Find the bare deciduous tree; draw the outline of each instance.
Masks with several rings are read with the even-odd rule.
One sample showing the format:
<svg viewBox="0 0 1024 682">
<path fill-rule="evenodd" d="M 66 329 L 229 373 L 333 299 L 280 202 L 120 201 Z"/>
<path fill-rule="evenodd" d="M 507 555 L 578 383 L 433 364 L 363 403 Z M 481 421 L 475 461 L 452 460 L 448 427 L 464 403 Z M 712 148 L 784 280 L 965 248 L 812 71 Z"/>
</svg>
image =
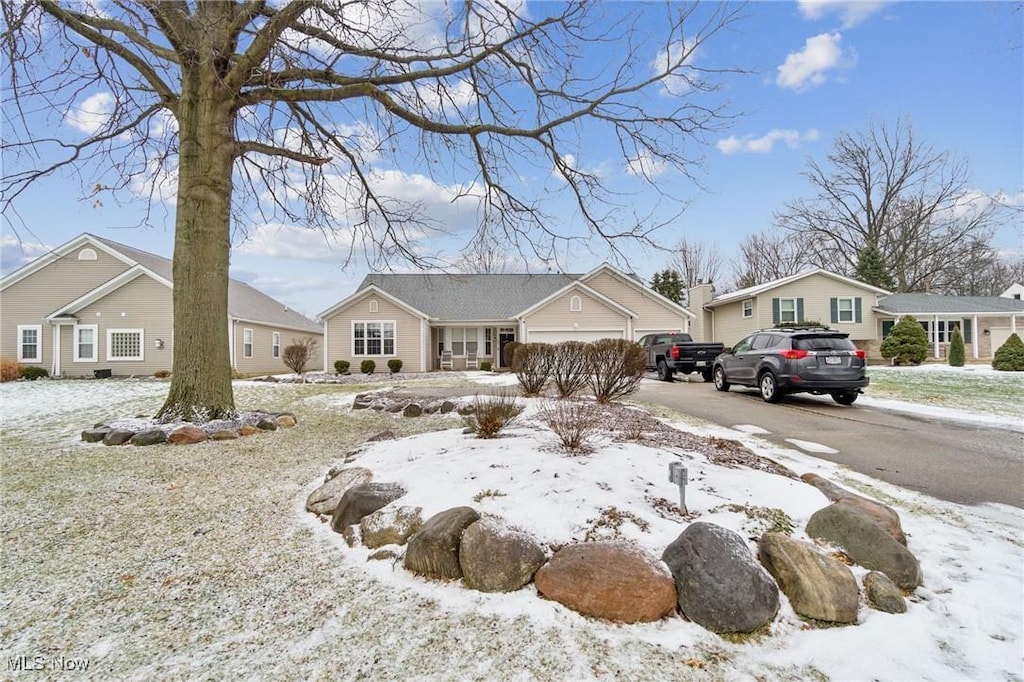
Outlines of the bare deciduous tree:
<svg viewBox="0 0 1024 682">
<path fill-rule="evenodd" d="M 801 241 L 783 233 L 769 231 L 748 235 L 739 246 L 739 254 L 732 263 L 735 288 L 742 289 L 758 285 L 774 280 L 797 274 L 809 266 L 808 253 Z"/>
<path fill-rule="evenodd" d="M 716 245 L 703 242 L 691 242 L 684 237 L 676 247 L 674 260 L 676 267 L 682 278 L 684 286 L 688 289 L 700 282 L 718 282 L 722 271 L 724 260 Z"/>
<path fill-rule="evenodd" d="M 800 241 L 812 264 L 844 274 L 853 275 L 861 251 L 871 242 L 877 245 L 899 291 L 935 290 L 945 270 L 979 239 L 986 241 L 997 218 L 998 203 L 968 190 L 968 165 L 917 141 L 910 122 L 901 119 L 893 126 L 870 124 L 865 132 L 838 134 L 825 165 L 810 159 L 804 173 L 817 194 L 813 198 L 794 201 L 776 215 L 776 223 Z"/>
<path fill-rule="evenodd" d="M 92 161 L 88 193 L 148 188 L 149 198 L 175 196 L 173 381 L 160 418 L 202 420 L 234 413 L 226 330 L 228 265 L 233 230 L 273 220 L 342 233 L 351 254 L 364 254 L 375 262 L 432 262 L 424 243 L 449 227 L 431 220 L 420 201 L 403 199 L 384 159 L 400 169 L 405 163 L 446 191 L 450 200 L 473 199 L 480 231 L 516 250 L 542 258 L 570 238 L 615 244 L 649 238 L 653 217 L 635 216 L 632 207 L 604 186 L 602 177 L 572 162 L 600 133 L 640 177 L 665 196 L 665 183 L 654 184 L 655 171 L 668 168 L 690 176 L 696 159 L 692 147 L 725 123 L 722 106 L 704 96 L 714 88 L 712 64 L 692 62 L 708 40 L 735 21 L 739 12 L 732 4 L 665 5 L 654 37 L 632 7 L 583 3 L 545 5 L 493 2 L 424 3 L 395 1 L 297 0 L 281 4 L 264 0 L 115 0 L 101 4 L 49 0 L 1 3 L 7 128 L 2 145 L 7 167 L 0 200 L 5 216 L 29 184 Z M 560 222 L 549 220 L 539 193 L 522 177 L 526 166 L 556 177 L 587 234 L 570 234 Z M 98 119 L 83 139 L 60 126 L 88 96 Z"/>
</svg>

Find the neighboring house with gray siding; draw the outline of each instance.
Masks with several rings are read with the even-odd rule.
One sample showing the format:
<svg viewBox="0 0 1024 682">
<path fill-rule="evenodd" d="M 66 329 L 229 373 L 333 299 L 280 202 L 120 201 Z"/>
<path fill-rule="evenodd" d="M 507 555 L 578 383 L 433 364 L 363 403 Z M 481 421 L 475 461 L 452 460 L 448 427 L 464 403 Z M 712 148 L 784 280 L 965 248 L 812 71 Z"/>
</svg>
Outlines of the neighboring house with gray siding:
<svg viewBox="0 0 1024 682">
<path fill-rule="evenodd" d="M 26 364 L 44 367 L 54 376 L 76 377 L 93 376 L 96 370 L 110 370 L 112 375 L 147 375 L 171 369 L 173 353 L 172 260 L 86 233 L 0 279 L 0 355 Z M 229 283 L 229 315 L 224 328 L 231 341 L 231 367 L 243 374 L 287 372 L 281 358 L 283 348 L 299 338 L 313 337 L 322 346 L 322 327 L 248 285 L 232 279 Z M 319 354 L 309 365 L 320 366 Z"/>
<path fill-rule="evenodd" d="M 959 325 L 964 338 L 966 356 L 975 360 L 990 359 L 995 351 L 1013 333 L 1019 333 L 1024 317 L 1024 302 L 1012 298 L 947 296 L 931 294 L 897 294 L 821 269 L 817 269 L 717 296 L 712 284 L 700 284 L 690 289 L 689 296 L 690 304 L 697 314 L 693 327 L 695 340 L 720 341 L 730 347 L 753 332 L 780 324 L 814 322 L 849 333 L 851 339 L 874 360 L 881 360 L 880 344 L 894 324 L 903 316 L 913 315 L 929 334 L 932 360 L 946 358 L 953 328 Z"/>
<path fill-rule="evenodd" d="M 464 369 L 473 355 L 499 369 L 509 363 L 502 351 L 509 342 L 556 342 L 568 340 L 591 341 L 603 338 L 637 339 L 651 332 L 687 332 L 694 314 L 627 275 L 605 264 L 586 274 L 369 274 L 353 294 L 320 314 L 325 326 L 324 371 L 332 371 L 335 360 L 348 360 L 356 371 L 363 359 L 374 359 L 377 371 L 386 371 L 387 359 L 396 358 L 403 360 L 403 371 L 418 372 L 438 369 L 443 352 L 452 354 L 452 369 Z"/>
</svg>

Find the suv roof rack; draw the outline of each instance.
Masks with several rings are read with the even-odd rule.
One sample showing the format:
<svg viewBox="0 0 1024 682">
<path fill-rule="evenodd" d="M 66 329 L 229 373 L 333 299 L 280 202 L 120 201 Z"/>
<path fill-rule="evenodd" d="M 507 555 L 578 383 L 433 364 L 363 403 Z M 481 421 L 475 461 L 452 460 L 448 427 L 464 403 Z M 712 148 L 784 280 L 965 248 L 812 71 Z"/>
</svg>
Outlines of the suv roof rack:
<svg viewBox="0 0 1024 682">
<path fill-rule="evenodd" d="M 814 331 L 835 332 L 839 330 L 824 326 L 806 326 L 792 325 L 794 326 L 776 327 L 771 327 L 758 330 L 762 332 L 805 332 Z"/>
</svg>

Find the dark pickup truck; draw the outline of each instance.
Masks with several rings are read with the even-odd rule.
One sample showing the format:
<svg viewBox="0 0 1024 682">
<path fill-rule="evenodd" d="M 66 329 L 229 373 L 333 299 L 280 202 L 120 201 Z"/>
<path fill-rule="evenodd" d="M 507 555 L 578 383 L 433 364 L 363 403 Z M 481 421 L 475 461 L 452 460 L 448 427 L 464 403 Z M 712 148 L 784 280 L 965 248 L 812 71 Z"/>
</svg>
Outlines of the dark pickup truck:
<svg viewBox="0 0 1024 682">
<path fill-rule="evenodd" d="M 713 380 L 712 367 L 715 358 L 724 351 L 724 345 L 720 343 L 708 343 L 694 342 L 689 334 L 681 333 L 670 334 L 664 333 L 646 335 L 637 342 L 644 348 L 647 357 L 646 366 L 648 370 L 656 370 L 659 380 L 672 381 L 674 373 L 688 374 L 699 371 L 706 383 Z"/>
</svg>

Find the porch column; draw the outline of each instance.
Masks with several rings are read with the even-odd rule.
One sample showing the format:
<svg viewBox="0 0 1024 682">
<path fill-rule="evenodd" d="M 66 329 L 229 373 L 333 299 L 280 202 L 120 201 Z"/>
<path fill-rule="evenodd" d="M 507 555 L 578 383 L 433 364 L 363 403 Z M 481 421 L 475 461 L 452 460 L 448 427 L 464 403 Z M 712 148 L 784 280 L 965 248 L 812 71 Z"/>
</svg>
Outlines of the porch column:
<svg viewBox="0 0 1024 682">
<path fill-rule="evenodd" d="M 934 358 L 939 360 L 940 356 L 940 349 L 938 327 L 939 318 L 937 314 L 933 318 L 931 327 Z"/>
<path fill-rule="evenodd" d="M 60 361 L 61 349 L 61 335 L 60 333 L 61 325 L 51 323 L 53 328 L 52 341 L 52 351 L 51 376 L 60 378 L 62 369 Z"/>
<path fill-rule="evenodd" d="M 978 316 L 974 315 L 972 318 L 972 334 L 973 356 L 975 360 L 979 360 L 979 350 L 980 340 L 979 331 Z"/>
<path fill-rule="evenodd" d="M 425 319 L 420 319 L 420 372 L 427 372 L 433 369 L 428 363 L 428 359 L 432 356 L 432 342 L 429 325 Z"/>
</svg>

